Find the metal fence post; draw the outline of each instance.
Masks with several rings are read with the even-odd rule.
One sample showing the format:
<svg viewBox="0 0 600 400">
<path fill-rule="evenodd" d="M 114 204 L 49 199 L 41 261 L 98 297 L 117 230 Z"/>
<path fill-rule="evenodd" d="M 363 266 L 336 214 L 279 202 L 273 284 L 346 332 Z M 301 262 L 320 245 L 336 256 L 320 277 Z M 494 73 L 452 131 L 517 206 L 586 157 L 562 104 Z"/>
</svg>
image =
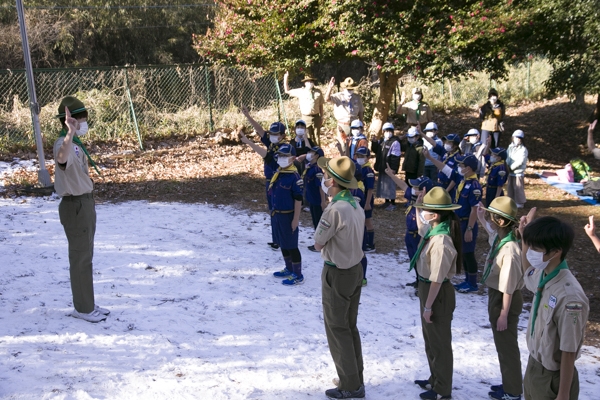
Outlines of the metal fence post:
<svg viewBox="0 0 600 400">
<path fill-rule="evenodd" d="M 274 74 L 276 90 L 277 90 L 278 100 L 278 112 L 279 120 L 281 120 L 281 115 L 279 111 L 279 105 L 281 105 L 281 108 L 283 112 L 284 120 L 286 126 L 286 130 L 289 131 L 289 128 L 286 114 L 285 109 L 282 98 L 282 96 L 279 85 L 277 77 L 277 73 L 275 72 Z"/>
<path fill-rule="evenodd" d="M 124 70 L 125 72 L 125 76 L 126 92 L 130 108 L 130 110 L 134 125 L 134 128 L 136 132 L 141 150 L 143 150 L 143 146 L 135 111 L 133 104 L 129 86 L 128 81 L 128 73 L 127 68 L 126 66 Z"/>
<path fill-rule="evenodd" d="M 526 98 L 529 99 L 530 97 L 530 75 L 531 63 L 530 56 L 528 53 L 527 58 L 527 77 L 526 94 Z"/>
<path fill-rule="evenodd" d="M 209 78 L 208 65 L 206 62 L 204 65 L 205 78 L 207 93 L 207 101 L 209 108 L 209 128 L 211 132 L 214 131 L 214 124 L 212 110 L 211 89 L 210 79 Z"/>
</svg>

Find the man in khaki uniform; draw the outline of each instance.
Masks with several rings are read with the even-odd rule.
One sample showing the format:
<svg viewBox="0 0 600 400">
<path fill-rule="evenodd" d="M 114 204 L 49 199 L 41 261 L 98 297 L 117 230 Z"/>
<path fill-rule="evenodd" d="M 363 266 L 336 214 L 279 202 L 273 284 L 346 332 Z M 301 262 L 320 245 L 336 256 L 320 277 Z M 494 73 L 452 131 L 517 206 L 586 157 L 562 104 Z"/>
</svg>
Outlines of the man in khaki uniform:
<svg viewBox="0 0 600 400">
<path fill-rule="evenodd" d="M 321 255 L 325 262 L 322 273 L 322 298 L 325 329 L 330 350 L 339 378 L 336 388 L 327 390 L 326 395 L 333 399 L 364 398 L 365 394 L 363 375 L 363 362 L 360 335 L 356 325 L 362 285 L 363 273 L 361 262 L 364 255 L 362 248 L 365 221 L 364 212 L 348 189 L 358 188 L 358 183 L 354 177 L 355 171 L 354 161 L 345 156 L 330 159 L 322 157 L 317 161 L 323 172 L 322 189 L 332 200 L 324 211 L 315 233 L 315 249 L 321 251 Z"/>
<path fill-rule="evenodd" d="M 324 100 L 334 104 L 334 116 L 337 121 L 339 133 L 340 128 L 346 136 L 342 138 L 344 142 L 350 134 L 350 124 L 357 119 L 363 121 L 364 119 L 364 108 L 361 97 L 355 91 L 357 86 L 352 78 L 349 77 L 344 80 L 340 85 L 343 90 L 339 93 L 331 94 L 331 92 L 335 83 L 335 79 L 332 77 L 329 83 L 327 91 Z"/>
<path fill-rule="evenodd" d="M 324 101 L 322 93 L 315 85 L 316 79 L 308 75 L 300 82 L 304 83 L 305 87 L 290 90 L 288 84 L 289 72 L 284 73 L 284 92 L 290 96 L 298 98 L 300 110 L 308 132 L 310 140 L 320 146 L 320 129 L 322 125 L 323 107 Z"/>
<path fill-rule="evenodd" d="M 421 88 L 414 88 L 412 92 L 412 100 L 397 107 L 396 114 L 405 114 L 407 124 L 414 126 L 419 125 L 417 124 L 425 125 L 432 121 L 433 117 L 431 108 L 428 103 L 424 102 Z"/>
<path fill-rule="evenodd" d="M 543 217 L 531 222 L 535 213 L 535 208 L 526 217 L 522 217 L 519 229 L 523 236 L 522 247 L 525 286 L 535 294 L 527 332 L 527 344 L 530 354 L 524 378 L 524 395 L 526 400 L 576 400 L 579 396 L 579 385 L 578 372 L 574 365 L 575 361 L 579 357 L 584 338 L 584 334 L 589 312 L 589 302 L 581 286 L 568 268 L 565 257 L 573 243 L 574 233 L 571 227 L 555 217 Z"/>
<path fill-rule="evenodd" d="M 59 216 L 68 240 L 69 252 L 70 277 L 74 309 L 71 316 L 91 322 L 97 322 L 105 320 L 110 311 L 99 307 L 95 304 L 93 282 L 93 268 L 92 263 L 96 220 L 95 203 L 93 195 L 93 183 L 89 176 L 88 165 L 89 154 L 79 138 L 87 133 L 87 110 L 82 102 L 75 97 L 67 96 L 61 102 L 59 106 L 59 118 L 63 128 L 54 145 L 55 171 L 55 192 L 62 198 L 59 208 Z"/>
</svg>

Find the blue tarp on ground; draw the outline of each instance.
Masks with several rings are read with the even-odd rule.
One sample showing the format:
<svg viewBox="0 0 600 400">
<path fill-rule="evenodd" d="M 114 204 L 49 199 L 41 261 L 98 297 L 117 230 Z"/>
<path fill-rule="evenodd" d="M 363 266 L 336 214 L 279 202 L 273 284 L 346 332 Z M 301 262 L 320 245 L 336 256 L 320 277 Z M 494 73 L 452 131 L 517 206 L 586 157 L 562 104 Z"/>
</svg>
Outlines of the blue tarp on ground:
<svg viewBox="0 0 600 400">
<path fill-rule="evenodd" d="M 590 196 L 581 196 L 577 194 L 577 191 L 583 189 L 583 183 L 566 183 L 555 181 L 556 177 L 545 177 L 538 174 L 538 175 L 543 181 L 552 186 L 562 190 L 574 196 L 578 197 L 582 200 L 592 205 L 598 206 L 600 204 Z"/>
</svg>

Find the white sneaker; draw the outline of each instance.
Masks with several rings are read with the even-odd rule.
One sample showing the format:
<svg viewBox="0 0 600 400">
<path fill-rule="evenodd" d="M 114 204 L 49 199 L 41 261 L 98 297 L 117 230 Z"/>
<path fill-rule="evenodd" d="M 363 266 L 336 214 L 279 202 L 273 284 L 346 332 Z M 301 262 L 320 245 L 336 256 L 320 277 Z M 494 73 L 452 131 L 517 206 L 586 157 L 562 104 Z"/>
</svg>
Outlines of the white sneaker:
<svg viewBox="0 0 600 400">
<path fill-rule="evenodd" d="M 96 323 L 105 320 L 108 316 L 104 315 L 97 310 L 95 310 L 90 313 L 81 313 L 76 310 L 74 310 L 71 314 L 73 317 L 82 319 L 89 322 Z"/>
<path fill-rule="evenodd" d="M 109 315 L 110 313 L 110 311 L 108 309 L 102 308 L 96 305 L 95 306 L 94 311 L 98 311 L 100 314 L 105 315 Z"/>
<path fill-rule="evenodd" d="M 520 209 L 524 208 L 524 204 L 517 204 L 517 208 Z"/>
</svg>

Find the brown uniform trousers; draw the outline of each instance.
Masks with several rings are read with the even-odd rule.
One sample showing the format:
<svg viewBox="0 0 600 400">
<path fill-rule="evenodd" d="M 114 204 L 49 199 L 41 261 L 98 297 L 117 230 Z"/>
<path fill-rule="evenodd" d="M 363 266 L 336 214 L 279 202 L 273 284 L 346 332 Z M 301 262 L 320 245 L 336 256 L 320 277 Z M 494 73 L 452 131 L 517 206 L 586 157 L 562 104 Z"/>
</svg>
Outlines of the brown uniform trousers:
<svg viewBox="0 0 600 400">
<path fill-rule="evenodd" d="M 507 320 L 507 329 L 503 331 L 498 331 L 496 324 L 501 312 L 503 300 L 503 293 L 493 288 L 488 288 L 488 306 L 489 320 L 491 324 L 495 345 L 498 355 L 502 379 L 503 390 L 512 395 L 520 395 L 523 391 L 520 352 L 518 344 L 518 323 L 523 304 L 523 298 L 520 290 L 514 290 Z"/>
<path fill-rule="evenodd" d="M 530 356 L 528 362 L 524 379 L 524 388 L 525 386 L 524 396 L 525 400 L 555 400 L 558 394 L 560 379 L 560 370 L 556 371 L 547 370 L 543 365 Z M 573 378 L 569 394 L 569 400 L 579 400 L 579 381 L 577 368 L 574 367 Z"/>
<path fill-rule="evenodd" d="M 427 323 L 422 317 L 424 308 L 429 292 L 431 284 L 420 280 L 418 288 L 418 294 L 420 301 L 420 311 L 423 335 L 425 343 L 425 348 L 431 375 L 429 378 L 429 382 L 435 392 L 443 396 L 451 395 L 452 390 L 453 360 L 451 324 L 456 303 L 454 286 L 448 281 L 443 283 L 437 296 L 432 306 L 432 323 Z"/>
<path fill-rule="evenodd" d="M 363 363 L 361 341 L 359 332 L 357 328 L 357 318 L 362 286 L 363 272 L 362 267 L 360 263 L 348 269 L 341 269 L 325 264 L 322 273 L 322 296 L 324 323 L 329 347 L 340 381 L 339 386 L 340 390 L 354 391 L 364 384 L 363 377 Z"/>
</svg>

